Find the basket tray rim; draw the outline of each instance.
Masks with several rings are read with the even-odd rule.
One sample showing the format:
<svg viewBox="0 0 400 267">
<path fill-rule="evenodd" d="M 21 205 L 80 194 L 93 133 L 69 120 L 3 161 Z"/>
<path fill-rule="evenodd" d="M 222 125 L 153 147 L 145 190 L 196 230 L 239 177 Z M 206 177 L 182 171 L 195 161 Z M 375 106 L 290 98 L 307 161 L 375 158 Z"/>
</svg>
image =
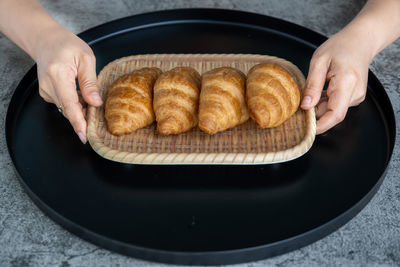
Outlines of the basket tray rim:
<svg viewBox="0 0 400 267">
<path fill-rule="evenodd" d="M 302 156 L 310 149 L 315 139 L 316 129 L 316 122 L 314 109 L 304 111 L 306 124 L 305 135 L 301 141 L 296 145 L 290 148 L 283 150 L 271 152 L 253 153 L 154 153 L 141 153 L 125 151 L 114 149 L 106 145 L 98 135 L 97 130 L 97 122 L 96 114 L 98 107 L 88 105 L 87 115 L 88 123 L 88 131 L 87 135 L 89 143 L 95 152 L 102 157 L 109 160 L 123 163 L 136 164 L 157 165 L 161 164 L 166 165 L 207 165 L 211 164 L 224 165 L 257 165 L 279 163 L 293 160 Z M 205 58 L 221 59 L 238 60 L 272 60 L 276 63 L 289 67 L 291 72 L 297 79 L 298 84 L 304 87 L 305 79 L 301 71 L 292 63 L 284 59 L 273 56 L 256 54 L 140 54 L 123 57 L 116 59 L 108 63 L 100 72 L 98 76 L 98 82 L 102 80 L 104 75 L 111 69 L 120 64 L 134 60 L 141 59 L 155 59 L 166 58 L 171 61 L 179 59 L 180 60 L 187 58 L 200 61 Z"/>
</svg>

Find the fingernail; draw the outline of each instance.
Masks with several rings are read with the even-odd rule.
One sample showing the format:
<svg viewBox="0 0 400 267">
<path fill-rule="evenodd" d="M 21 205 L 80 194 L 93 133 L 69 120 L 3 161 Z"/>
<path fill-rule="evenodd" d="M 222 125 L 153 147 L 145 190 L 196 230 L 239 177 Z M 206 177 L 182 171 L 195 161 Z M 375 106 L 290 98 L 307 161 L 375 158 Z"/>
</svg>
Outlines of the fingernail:
<svg viewBox="0 0 400 267">
<path fill-rule="evenodd" d="M 309 105 L 311 102 L 311 97 L 309 96 L 305 96 L 303 100 L 303 103 L 301 104 L 305 105 Z"/>
<path fill-rule="evenodd" d="M 90 96 L 96 104 L 100 105 L 101 103 L 102 105 L 102 100 L 98 92 L 92 92 L 90 95 Z"/>
<path fill-rule="evenodd" d="M 82 143 L 85 144 L 86 144 L 87 140 L 85 136 L 82 132 L 78 132 L 78 136 Z"/>
</svg>

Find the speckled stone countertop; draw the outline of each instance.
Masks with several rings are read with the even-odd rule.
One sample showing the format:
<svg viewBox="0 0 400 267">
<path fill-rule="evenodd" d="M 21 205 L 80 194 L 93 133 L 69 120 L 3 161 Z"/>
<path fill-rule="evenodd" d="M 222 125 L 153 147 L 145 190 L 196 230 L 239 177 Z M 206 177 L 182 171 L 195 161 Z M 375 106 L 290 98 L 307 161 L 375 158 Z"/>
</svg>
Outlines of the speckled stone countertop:
<svg viewBox="0 0 400 267">
<path fill-rule="evenodd" d="M 0 135 L 0 266 L 160 266 L 160 264 L 134 259 L 114 253 L 91 244 L 71 234 L 52 221 L 38 209 L 24 192 L 17 180 L 7 151 L 4 132 L 6 111 L 12 95 L 19 81 L 34 63 L 26 54 L 0 33 L 0 121 L 3 134 Z M 334 233 L 306 247 L 284 255 L 261 261 L 240 265 L 248 266 L 400 266 L 400 160 L 399 145 L 400 139 L 397 135 L 396 146 L 387 175 L 379 191 L 368 205 L 353 219 Z M 117 1 L 100 0 L 80 1 L 42 0 L 42 4 L 63 26 L 76 33 L 115 19 L 145 12 L 175 8 L 210 7 L 231 9 L 255 12 L 276 17 L 296 23 L 328 36 L 338 31 L 352 19 L 362 7 L 365 1 L 332 0 L 328 1 L 314 0 L 295 1 L 287 0 L 253 0 L 245 1 L 237 0 L 171 1 L 163 0 L 131 1 L 127 0 Z M 374 59 L 371 68 L 383 84 L 392 102 L 395 111 L 398 135 L 400 126 L 400 39 L 382 52 Z"/>
</svg>

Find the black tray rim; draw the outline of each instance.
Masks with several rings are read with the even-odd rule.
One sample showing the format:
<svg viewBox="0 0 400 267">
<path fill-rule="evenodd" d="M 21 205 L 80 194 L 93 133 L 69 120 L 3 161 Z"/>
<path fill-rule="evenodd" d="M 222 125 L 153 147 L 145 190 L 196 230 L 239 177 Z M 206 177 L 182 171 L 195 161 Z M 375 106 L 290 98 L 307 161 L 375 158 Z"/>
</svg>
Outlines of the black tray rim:
<svg viewBox="0 0 400 267">
<path fill-rule="evenodd" d="M 20 99 L 24 101 L 33 90 L 24 90 L 20 88 L 32 87 L 32 84 L 37 83 L 37 68 L 36 63 L 24 76 L 16 88 L 7 108 L 4 134 L 7 145 L 7 149 L 11 159 L 13 168 L 20 183 L 25 191 L 35 204 L 41 210 L 54 221 L 79 238 L 115 252 L 140 259 L 163 263 L 186 265 L 201 265 L 234 264 L 260 260 L 283 254 L 306 246 L 334 232 L 358 214 L 369 202 L 381 186 L 389 168 L 396 139 L 396 122 L 392 104 L 383 86 L 374 74 L 369 70 L 368 86 L 379 87 L 379 91 L 372 92 L 368 87 L 368 92 L 376 97 L 382 98 L 386 105 L 385 109 L 380 112 L 386 116 L 385 125 L 388 136 L 389 156 L 386 160 L 386 167 L 375 184 L 366 195 L 350 208 L 333 219 L 319 226 L 301 234 L 282 240 L 264 245 L 246 248 L 220 251 L 192 252 L 166 251 L 129 244 L 100 235 L 77 224 L 58 213 L 45 203 L 28 187 L 15 165 L 11 145 L 11 130 L 14 110 L 18 114 Z M 227 13 L 233 15 L 250 16 L 270 22 L 273 22 L 272 26 L 283 25 L 290 31 L 296 30 L 305 35 L 314 38 L 314 42 L 303 41 L 312 44 L 316 47 L 323 43 L 327 38 L 319 33 L 288 21 L 273 17 L 244 11 L 210 8 L 184 8 L 150 12 L 130 16 L 111 21 L 84 31 L 77 35 L 90 45 L 107 38 L 138 29 L 140 25 L 133 26 L 128 29 L 120 29 L 121 25 L 136 20 L 150 16 L 169 15 L 182 12 L 189 15 L 193 12 L 197 15 L 208 12 Z M 104 27 L 110 30 L 117 29 L 113 33 L 107 35 L 101 34 L 105 37 L 95 38 L 98 31 L 104 31 Z M 166 24 L 161 22 L 148 25 L 150 27 L 171 24 L 171 20 L 165 20 Z M 201 22 L 201 18 L 189 22 Z M 182 20 L 175 20 L 174 23 L 182 23 Z M 143 28 L 147 28 L 147 24 L 143 24 Z"/>
</svg>

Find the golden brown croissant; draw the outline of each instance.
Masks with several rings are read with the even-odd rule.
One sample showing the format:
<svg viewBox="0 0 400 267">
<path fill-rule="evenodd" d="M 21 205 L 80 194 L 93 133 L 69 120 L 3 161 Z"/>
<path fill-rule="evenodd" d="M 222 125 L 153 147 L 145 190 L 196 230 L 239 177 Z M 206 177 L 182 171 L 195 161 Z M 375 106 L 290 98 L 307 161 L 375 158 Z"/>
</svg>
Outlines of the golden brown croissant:
<svg viewBox="0 0 400 267">
<path fill-rule="evenodd" d="M 156 118 L 158 132 L 163 135 L 178 134 L 189 130 L 196 126 L 198 121 L 197 117 L 199 93 L 200 89 L 200 75 L 195 69 L 188 67 L 178 67 L 162 74 L 157 80 L 154 86 L 154 97 L 153 106 Z"/>
<path fill-rule="evenodd" d="M 143 68 L 134 71 L 117 79 L 108 89 L 105 107 L 105 118 L 107 122 L 108 130 L 114 135 L 118 136 L 129 133 L 146 126 L 150 124 L 154 121 L 154 115 L 152 107 L 152 92 L 153 86 L 158 76 L 162 73 L 160 69 L 156 68 Z"/>
<path fill-rule="evenodd" d="M 199 114 L 199 128 L 207 133 L 212 134 L 234 127 L 248 120 L 249 116 L 245 101 L 245 76 L 241 71 L 228 67 L 223 67 L 221 68 L 217 68 L 207 72 L 202 75 L 202 84 L 200 97 Z"/>
<path fill-rule="evenodd" d="M 262 63 L 251 68 L 247 75 L 246 90 L 246 99 L 250 115 L 260 128 L 268 128 L 275 127 L 280 125 L 289 118 L 297 111 L 300 101 L 300 92 L 297 84 L 293 76 L 285 69 L 277 64 L 269 63 Z"/>
</svg>

